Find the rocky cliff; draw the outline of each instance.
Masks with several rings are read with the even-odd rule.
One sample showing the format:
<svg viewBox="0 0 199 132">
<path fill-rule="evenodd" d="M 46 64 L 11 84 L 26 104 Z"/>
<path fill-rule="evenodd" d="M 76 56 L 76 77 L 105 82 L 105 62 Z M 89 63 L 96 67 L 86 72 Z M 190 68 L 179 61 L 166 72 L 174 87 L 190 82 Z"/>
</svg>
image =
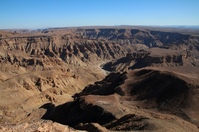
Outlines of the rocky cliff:
<svg viewBox="0 0 199 132">
<path fill-rule="evenodd" d="M 196 36 L 195 36 L 173 32 L 156 31 L 145 29 L 116 29 L 112 28 L 114 29 L 93 29 L 77 30 L 78 33 L 82 34 L 84 38 L 95 39 L 102 39 L 111 40 L 119 42 L 123 44 L 144 44 L 148 46 L 149 47 L 155 47 L 162 46 L 171 47 L 177 45 L 193 45 L 194 47 L 198 47 L 199 38 Z"/>
<path fill-rule="evenodd" d="M 68 125 L 78 129 L 90 130 L 91 123 L 96 123 L 103 127 L 112 131 L 130 131 L 134 130 L 159 131 L 159 130 L 166 131 L 174 131 L 178 130 L 187 131 L 197 131 L 198 129 L 196 126 L 199 122 L 197 113 L 199 108 L 196 106 L 197 102 L 195 99 L 199 97 L 198 92 L 199 84 L 193 81 L 194 79 L 168 72 L 158 71 L 147 69 L 142 69 L 144 70 L 131 71 L 123 73 L 110 73 L 105 79 L 87 87 L 81 92 L 74 95 L 74 101 L 66 103 L 56 107 L 51 104 L 47 104 L 43 106 L 47 111 L 43 118 L 48 119 Z M 191 79 L 192 83 L 189 83 Z"/>
</svg>

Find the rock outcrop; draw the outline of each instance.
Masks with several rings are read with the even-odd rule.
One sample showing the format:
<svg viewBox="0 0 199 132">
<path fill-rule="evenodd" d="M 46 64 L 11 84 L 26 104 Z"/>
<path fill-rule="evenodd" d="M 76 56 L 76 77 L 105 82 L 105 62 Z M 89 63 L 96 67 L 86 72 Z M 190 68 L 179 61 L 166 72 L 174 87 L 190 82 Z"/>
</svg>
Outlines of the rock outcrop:
<svg viewBox="0 0 199 132">
<path fill-rule="evenodd" d="M 41 107 L 47 109 L 47 113 L 43 117 L 44 119 L 48 119 L 80 129 L 89 130 L 89 123 L 96 123 L 109 130 L 124 131 L 137 130 L 158 131 L 159 129 L 164 130 L 169 130 L 173 131 L 177 130 L 188 131 L 197 131 L 198 129 L 196 125 L 198 125 L 199 121 L 197 117 L 199 108 L 195 106 L 198 102 L 194 99 L 198 98 L 199 94 L 192 92 L 198 91 L 199 85 L 198 83 L 190 83 L 187 77 L 167 72 L 156 71 L 147 69 L 142 69 L 144 70 L 132 71 L 125 73 L 112 73 L 103 80 L 85 88 L 83 91 L 78 94 L 74 95 L 74 101 L 55 107 Z M 49 106 L 53 104 L 45 104 Z M 158 124 L 161 123 L 161 128 Z M 172 119 L 172 125 L 170 125 Z"/>
<path fill-rule="evenodd" d="M 157 48 L 151 48 L 143 51 L 136 51 L 127 53 L 127 55 L 126 56 L 119 59 L 113 60 L 106 63 L 102 66 L 103 68 L 104 69 L 110 71 L 128 71 L 129 69 L 134 70 L 132 69 L 137 69 L 147 67 L 178 67 L 189 66 L 194 68 L 199 66 L 198 60 L 197 59 L 199 55 L 198 53 L 195 54 L 194 52 L 179 50 L 173 50 Z"/>
</svg>

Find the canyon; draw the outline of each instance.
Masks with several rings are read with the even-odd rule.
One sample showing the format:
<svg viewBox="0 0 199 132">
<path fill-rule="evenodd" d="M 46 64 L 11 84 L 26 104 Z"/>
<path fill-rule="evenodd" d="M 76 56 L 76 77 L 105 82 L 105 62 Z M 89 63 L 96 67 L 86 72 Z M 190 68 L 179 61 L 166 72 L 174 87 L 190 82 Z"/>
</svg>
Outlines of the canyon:
<svg viewBox="0 0 199 132">
<path fill-rule="evenodd" d="M 65 28 L 53 28 L 33 30 L 0 30 L 0 131 L 89 131 L 186 131 L 199 131 L 199 108 L 197 104 L 199 97 L 199 30 L 184 30 L 168 28 L 154 27 L 87 27 Z"/>
</svg>

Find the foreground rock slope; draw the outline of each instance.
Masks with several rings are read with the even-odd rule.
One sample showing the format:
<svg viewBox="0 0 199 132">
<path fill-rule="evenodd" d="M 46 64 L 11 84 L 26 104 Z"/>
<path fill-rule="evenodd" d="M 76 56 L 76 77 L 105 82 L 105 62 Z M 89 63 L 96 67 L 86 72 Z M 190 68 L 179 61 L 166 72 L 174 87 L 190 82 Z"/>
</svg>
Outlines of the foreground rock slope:
<svg viewBox="0 0 199 132">
<path fill-rule="evenodd" d="M 42 107 L 47 109 L 47 113 L 42 117 L 45 119 L 49 119 L 64 124 L 68 125 L 77 129 L 84 129 L 89 130 L 88 123 L 97 123 L 109 130 L 123 131 L 136 130 L 159 131 L 198 131 L 199 120 L 198 115 L 199 107 L 197 107 L 197 100 L 199 96 L 198 90 L 199 86 L 197 80 L 183 76 L 164 71 L 159 71 L 148 69 L 143 69 L 141 70 L 131 71 L 127 73 L 112 73 L 102 80 L 92 85 L 88 86 L 81 92 L 74 95 L 74 101 L 55 107 L 50 104 L 48 104 Z M 190 84 L 190 80 L 195 81 Z"/>
</svg>

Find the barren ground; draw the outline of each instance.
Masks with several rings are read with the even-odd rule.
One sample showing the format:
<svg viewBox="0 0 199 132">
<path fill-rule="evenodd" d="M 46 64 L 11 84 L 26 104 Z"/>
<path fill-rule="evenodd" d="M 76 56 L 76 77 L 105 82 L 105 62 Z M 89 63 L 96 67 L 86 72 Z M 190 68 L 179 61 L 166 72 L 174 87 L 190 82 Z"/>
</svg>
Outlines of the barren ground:
<svg viewBox="0 0 199 132">
<path fill-rule="evenodd" d="M 199 131 L 199 108 L 198 104 L 199 96 L 199 42 L 198 31 L 157 28 L 133 27 L 84 27 L 80 28 L 71 28 L 49 29 L 30 31 L 26 30 L 4 30 L 0 31 L 0 131 L 85 131 L 176 131 Z"/>
</svg>

